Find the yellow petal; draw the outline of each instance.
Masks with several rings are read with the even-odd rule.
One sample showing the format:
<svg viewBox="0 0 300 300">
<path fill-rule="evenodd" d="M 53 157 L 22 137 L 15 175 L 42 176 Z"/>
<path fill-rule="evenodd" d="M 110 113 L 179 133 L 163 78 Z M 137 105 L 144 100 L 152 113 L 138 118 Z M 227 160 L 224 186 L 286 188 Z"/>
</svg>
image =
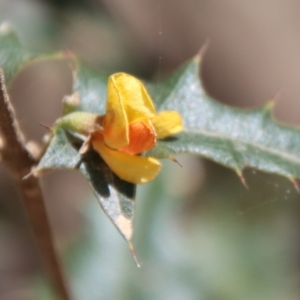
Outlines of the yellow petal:
<svg viewBox="0 0 300 300">
<path fill-rule="evenodd" d="M 156 131 L 157 137 L 159 139 L 165 138 L 165 137 L 176 134 L 182 131 L 183 130 L 182 119 L 179 113 L 178 113 L 174 111 L 163 111 L 159 113 L 152 118 L 151 117 L 151 121 Z"/>
<path fill-rule="evenodd" d="M 116 73 L 110 77 L 110 81 L 115 89 L 118 96 L 119 100 L 125 108 L 129 124 L 137 118 L 146 117 L 153 117 L 155 113 L 155 109 L 151 99 L 144 86 L 142 82 L 136 78 L 132 76 L 125 73 Z M 110 101 L 110 99 L 107 100 Z"/>
<path fill-rule="evenodd" d="M 112 75 L 108 81 L 108 96 L 106 108 L 106 113 L 103 119 L 103 127 L 104 131 L 103 134 L 105 142 L 110 148 L 117 149 L 123 147 L 127 145 L 129 141 L 128 125 L 128 121 L 124 105 L 124 99 L 120 95 L 119 87 L 115 85 L 115 81 Z"/>
<path fill-rule="evenodd" d="M 100 155 L 110 168 L 117 176 L 126 181 L 136 184 L 146 183 L 154 179 L 156 175 L 157 175 L 161 168 L 161 164 L 156 159 L 148 157 L 144 157 L 133 155 L 128 154 L 113 150 L 107 147 L 102 140 L 94 140 L 92 143 L 94 148 Z"/>
</svg>

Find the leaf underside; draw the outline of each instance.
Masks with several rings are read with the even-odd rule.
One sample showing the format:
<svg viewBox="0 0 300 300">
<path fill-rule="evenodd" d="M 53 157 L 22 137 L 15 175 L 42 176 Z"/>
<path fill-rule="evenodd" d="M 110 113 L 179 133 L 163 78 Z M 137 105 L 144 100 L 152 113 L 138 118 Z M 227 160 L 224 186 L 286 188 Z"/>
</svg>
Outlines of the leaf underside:
<svg viewBox="0 0 300 300">
<path fill-rule="evenodd" d="M 121 234 L 127 241 L 131 241 L 133 233 L 133 229 L 132 224 L 134 216 L 135 185 L 122 180 L 115 175 L 111 171 L 98 153 L 91 149 L 81 157 L 78 152 L 83 142 L 80 138 L 69 132 L 62 129 L 58 129 L 52 139 L 45 154 L 37 167 L 37 172 L 48 169 L 61 168 L 77 169 L 85 176 L 92 188 L 103 210 L 115 225 Z"/>
<path fill-rule="evenodd" d="M 248 110 L 237 109 L 222 104 L 209 97 L 199 79 L 199 67 L 201 70 L 201 57 L 197 55 L 174 73 L 170 78 L 160 83 L 159 91 L 154 84 L 146 84 L 156 106 L 157 111 L 168 110 L 178 111 L 182 115 L 184 126 L 184 131 L 176 136 L 163 140 L 158 141 L 156 147 L 143 155 L 159 158 L 169 158 L 182 153 L 198 154 L 232 169 L 240 175 L 245 167 L 251 167 L 259 170 L 284 176 L 292 180 L 300 177 L 300 135 L 298 129 L 279 124 L 272 118 L 272 101 L 260 108 Z M 134 217 L 135 205 L 134 201 L 135 193 L 135 185 L 125 182 L 113 174 L 98 154 L 91 150 L 83 156 L 79 155 L 78 150 L 82 142 L 81 138 L 61 129 L 56 131 L 47 149 L 36 170 L 41 171 L 45 169 L 66 168 L 77 169 L 86 177 L 93 189 L 104 211 L 126 240 L 130 243 L 133 233 L 132 225 Z M 96 72 L 78 62 L 73 73 L 73 92 L 79 94 L 80 104 L 72 109 L 78 111 L 86 111 L 101 114 L 105 114 L 107 75 Z M 31 56 L 24 50 L 15 34 L 6 28 L 0 27 L 0 64 L 9 83 L 22 67 L 30 61 L 34 61 Z"/>
</svg>

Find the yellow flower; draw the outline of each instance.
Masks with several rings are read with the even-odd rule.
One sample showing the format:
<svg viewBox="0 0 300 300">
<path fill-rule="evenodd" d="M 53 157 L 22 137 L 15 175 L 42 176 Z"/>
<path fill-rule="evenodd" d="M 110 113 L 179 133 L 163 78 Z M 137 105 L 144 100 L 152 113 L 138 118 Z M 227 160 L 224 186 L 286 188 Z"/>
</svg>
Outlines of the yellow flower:
<svg viewBox="0 0 300 300">
<path fill-rule="evenodd" d="M 109 77 L 108 84 L 108 96 L 105 116 L 98 116 L 87 113 L 72 113 L 83 116 L 72 119 L 72 125 L 68 122 L 64 122 L 69 127 L 76 128 L 83 133 L 88 133 L 89 137 L 84 144 L 83 150 L 90 145 L 97 151 L 112 171 L 123 180 L 136 184 L 146 183 L 152 180 L 158 173 L 161 168 L 160 162 L 156 158 L 139 156 L 140 154 L 154 147 L 157 139 L 161 139 L 179 132 L 183 130 L 181 117 L 176 111 L 165 111 L 156 113 L 153 103 L 142 82 L 130 75 L 123 73 L 117 73 Z M 67 116 L 62 118 L 72 118 Z"/>
</svg>

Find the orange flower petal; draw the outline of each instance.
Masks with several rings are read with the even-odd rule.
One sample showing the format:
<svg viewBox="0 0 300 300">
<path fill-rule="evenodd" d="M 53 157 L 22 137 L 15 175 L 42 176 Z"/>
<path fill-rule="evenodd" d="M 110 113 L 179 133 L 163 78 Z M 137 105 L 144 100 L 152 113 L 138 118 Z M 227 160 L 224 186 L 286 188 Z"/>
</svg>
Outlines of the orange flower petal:
<svg viewBox="0 0 300 300">
<path fill-rule="evenodd" d="M 93 147 L 100 155 L 114 173 L 122 179 L 129 182 L 136 184 L 146 183 L 154 179 L 160 170 L 161 169 L 161 165 L 158 160 L 148 157 L 144 157 L 123 153 L 109 148 L 105 145 L 103 140 L 97 139 L 92 142 Z"/>
<path fill-rule="evenodd" d="M 155 129 L 157 136 L 158 139 L 162 139 L 168 136 L 176 134 L 182 131 L 183 130 L 182 119 L 179 113 L 178 113 L 174 111 L 163 111 L 155 115 L 152 119 L 151 117 L 151 121 Z"/>
<path fill-rule="evenodd" d="M 124 152 L 130 154 L 138 154 L 151 149 L 155 146 L 156 140 L 156 135 L 155 130 L 153 126 L 150 121 L 146 118 L 145 118 L 130 124 L 129 127 L 129 145 L 119 149 L 119 151 Z"/>
</svg>

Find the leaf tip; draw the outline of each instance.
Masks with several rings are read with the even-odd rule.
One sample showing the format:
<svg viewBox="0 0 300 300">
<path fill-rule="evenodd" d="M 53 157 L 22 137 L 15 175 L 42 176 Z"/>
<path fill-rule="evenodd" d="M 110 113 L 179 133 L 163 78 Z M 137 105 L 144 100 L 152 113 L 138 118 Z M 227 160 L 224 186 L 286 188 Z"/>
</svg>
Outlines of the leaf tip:
<svg viewBox="0 0 300 300">
<path fill-rule="evenodd" d="M 172 161 L 181 167 L 183 167 L 181 163 L 174 157 L 171 156 L 170 159 Z"/>
<path fill-rule="evenodd" d="M 300 189 L 298 184 L 295 178 L 289 178 L 289 179 L 293 185 L 295 189 L 298 193 L 300 193 Z"/>
<path fill-rule="evenodd" d="M 32 177 L 36 177 L 37 175 L 38 169 L 36 168 L 32 168 L 32 169 L 29 173 L 22 177 L 22 180 L 26 180 L 31 177 L 34 176 Z"/>
<path fill-rule="evenodd" d="M 271 96 L 271 98 L 266 104 L 264 108 L 266 111 L 271 112 L 272 112 L 275 105 L 275 104 L 279 98 L 280 96 L 281 90 L 279 90 L 279 92 L 278 90 L 272 98 Z"/>
<path fill-rule="evenodd" d="M 210 42 L 210 40 L 208 39 L 206 39 L 205 43 L 202 45 L 198 53 L 195 58 L 196 61 L 199 62 L 200 62 L 203 57 L 204 57 L 207 52 Z"/>
<path fill-rule="evenodd" d="M 1 24 L 0 27 L 0 35 L 7 35 L 13 32 L 13 30 L 10 24 L 11 23 L 5 22 Z"/>
<path fill-rule="evenodd" d="M 77 57 L 75 53 L 68 49 L 66 49 L 63 53 L 63 55 L 67 62 L 68 66 L 71 71 L 73 75 L 73 78 L 76 75 L 78 66 Z"/>
<path fill-rule="evenodd" d="M 129 249 L 133 257 L 137 267 L 140 268 L 141 266 L 141 265 L 138 260 L 137 257 L 134 247 L 131 241 L 130 240 L 128 244 L 129 248 Z"/>
<path fill-rule="evenodd" d="M 51 132 L 52 132 L 52 130 L 51 126 L 41 123 L 39 123 L 39 125 Z"/>
<path fill-rule="evenodd" d="M 75 91 L 73 94 L 65 96 L 64 97 L 62 101 L 63 103 L 63 111 L 62 115 L 65 115 L 70 113 L 74 111 L 79 106 L 81 101 L 80 98 L 79 92 Z"/>
<path fill-rule="evenodd" d="M 275 103 L 276 99 L 274 98 L 272 98 L 272 99 L 268 101 L 264 107 L 264 109 L 266 112 L 270 112 L 270 113 L 272 112 L 275 105 Z"/>
<path fill-rule="evenodd" d="M 249 189 L 249 187 L 243 174 L 241 170 L 239 170 L 238 169 L 237 174 L 242 183 L 246 189 Z"/>
</svg>

